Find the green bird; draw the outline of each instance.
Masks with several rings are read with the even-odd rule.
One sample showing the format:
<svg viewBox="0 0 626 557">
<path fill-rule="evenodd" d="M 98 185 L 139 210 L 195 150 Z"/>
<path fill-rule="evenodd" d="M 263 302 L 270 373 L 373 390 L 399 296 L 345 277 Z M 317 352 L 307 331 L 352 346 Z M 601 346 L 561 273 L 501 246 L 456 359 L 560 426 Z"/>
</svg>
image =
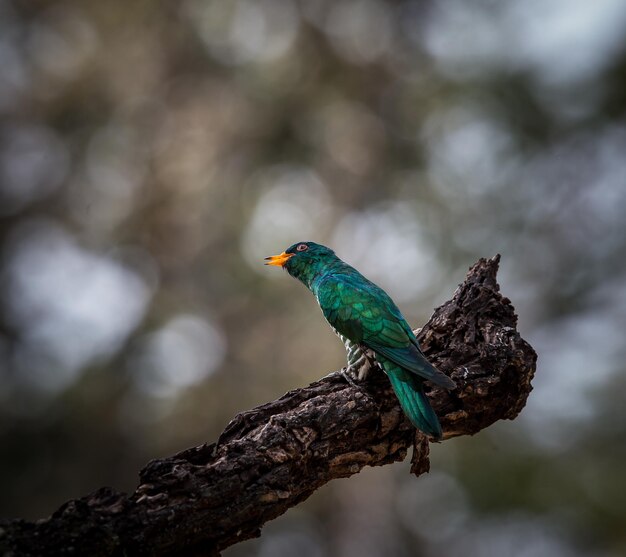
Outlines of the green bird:
<svg viewBox="0 0 626 557">
<path fill-rule="evenodd" d="M 335 332 L 345 344 L 348 358 L 347 376 L 356 375 L 363 380 L 370 368 L 370 356 L 374 358 L 387 375 L 404 412 L 414 426 L 437 440 L 442 438 L 441 426 L 423 390 L 423 384 L 425 380 L 447 389 L 456 388 L 454 381 L 430 364 L 423 353 L 411 328 L 396 305 L 386 292 L 363 276 L 359 271 L 343 261 L 329 248 L 313 242 L 298 242 L 279 255 L 266 257 L 266 265 L 281 266 L 292 276 L 302 282 L 315 296 L 324 316 Z"/>
</svg>

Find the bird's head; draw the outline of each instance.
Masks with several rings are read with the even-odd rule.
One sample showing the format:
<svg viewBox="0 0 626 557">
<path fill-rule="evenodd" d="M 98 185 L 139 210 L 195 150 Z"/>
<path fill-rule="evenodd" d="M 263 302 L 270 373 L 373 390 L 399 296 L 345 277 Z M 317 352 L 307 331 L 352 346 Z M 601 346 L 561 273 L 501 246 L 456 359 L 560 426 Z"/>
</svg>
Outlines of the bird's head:
<svg viewBox="0 0 626 557">
<path fill-rule="evenodd" d="M 333 250 L 325 246 L 312 242 L 299 242 L 294 244 L 281 254 L 265 258 L 266 265 L 278 266 L 283 268 L 292 276 L 300 280 L 310 288 L 312 281 L 334 262 L 338 260 Z"/>
</svg>

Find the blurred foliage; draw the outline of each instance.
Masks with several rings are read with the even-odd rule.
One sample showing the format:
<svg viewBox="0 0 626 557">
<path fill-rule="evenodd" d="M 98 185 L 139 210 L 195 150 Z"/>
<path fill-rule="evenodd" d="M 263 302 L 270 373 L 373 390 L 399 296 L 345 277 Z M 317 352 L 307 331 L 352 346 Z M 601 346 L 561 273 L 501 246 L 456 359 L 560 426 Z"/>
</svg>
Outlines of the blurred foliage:
<svg viewBox="0 0 626 557">
<path fill-rule="evenodd" d="M 334 483 L 265 528 L 263 537 L 228 550 L 229 556 L 281 555 L 605 556 L 626 554 L 625 406 L 626 230 L 626 4 L 617 0 L 431 2 L 262 0 L 155 2 L 0 0 L 0 509 L 3 517 L 39 518 L 66 501 L 104 485 L 133 490 L 139 467 L 149 459 L 214 439 L 233 415 L 342 366 L 343 350 L 302 287 L 261 261 L 298 240 L 323 241 L 389 291 L 415 326 L 425 322 L 434 306 L 446 301 L 475 258 L 502 253 L 501 287 L 520 313 L 520 329 L 541 355 L 534 389 L 524 413 L 514 422 L 497 424 L 477 436 L 432 447 L 432 474 L 415 481 L 404 463 Z"/>
</svg>

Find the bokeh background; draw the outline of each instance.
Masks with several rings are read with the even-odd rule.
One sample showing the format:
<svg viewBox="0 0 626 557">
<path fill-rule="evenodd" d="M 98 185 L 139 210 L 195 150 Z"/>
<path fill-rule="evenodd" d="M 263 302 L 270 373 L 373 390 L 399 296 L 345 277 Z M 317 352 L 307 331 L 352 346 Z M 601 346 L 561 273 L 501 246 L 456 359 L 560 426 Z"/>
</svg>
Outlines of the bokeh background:
<svg viewBox="0 0 626 557">
<path fill-rule="evenodd" d="M 263 536 L 227 550 L 225 556 L 477 556 L 543 557 L 614 556 L 626 554 L 626 341 L 626 3 L 620 0 L 428 1 L 191 0 L 163 2 L 0 0 L 0 517 L 45 517 L 65 501 L 105 485 L 132 491 L 140 467 L 151 459 L 214 439 L 234 414 L 279 396 L 344 365 L 343 348 L 323 320 L 312 296 L 282 271 L 262 266 L 262 259 L 302 239 L 326 243 L 392 294 L 414 327 L 426 321 L 434 307 L 446 301 L 476 258 L 502 253 L 501 285 L 520 315 L 519 329 L 540 355 L 538 371 L 527 407 L 517 421 L 498 423 L 474 437 L 453 440 L 432 448 L 432 473 L 416 480 L 403 462 L 330 484 L 265 528 Z"/>
</svg>

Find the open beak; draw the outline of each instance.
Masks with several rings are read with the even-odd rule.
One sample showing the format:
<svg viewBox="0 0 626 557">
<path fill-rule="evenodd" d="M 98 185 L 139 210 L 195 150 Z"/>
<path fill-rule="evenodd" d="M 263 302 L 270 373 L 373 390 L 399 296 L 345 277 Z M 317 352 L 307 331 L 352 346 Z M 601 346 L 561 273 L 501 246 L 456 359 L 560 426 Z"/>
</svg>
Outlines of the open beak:
<svg viewBox="0 0 626 557">
<path fill-rule="evenodd" d="M 295 254 L 283 252 L 279 255 L 276 255 L 265 258 L 265 265 L 277 266 L 284 267 L 285 263 Z"/>
</svg>

